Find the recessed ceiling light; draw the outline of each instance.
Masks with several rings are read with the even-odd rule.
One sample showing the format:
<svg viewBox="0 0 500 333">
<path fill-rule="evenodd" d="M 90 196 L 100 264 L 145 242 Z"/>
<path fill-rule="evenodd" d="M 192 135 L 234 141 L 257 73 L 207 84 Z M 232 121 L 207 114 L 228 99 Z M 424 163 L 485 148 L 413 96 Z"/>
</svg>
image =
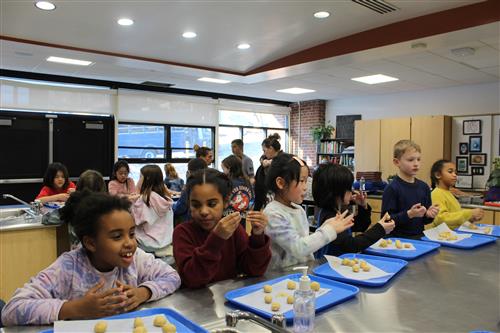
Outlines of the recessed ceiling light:
<svg viewBox="0 0 500 333">
<path fill-rule="evenodd" d="M 394 81 L 400 80 L 397 78 L 388 76 L 381 74 L 377 74 L 375 75 L 365 76 L 363 77 L 351 78 L 351 80 L 361 82 L 367 84 L 375 84 Z"/>
<path fill-rule="evenodd" d="M 326 11 L 321 11 L 314 13 L 314 17 L 316 18 L 323 19 L 321 18 L 326 18 L 330 16 L 330 13 Z"/>
<path fill-rule="evenodd" d="M 126 18 L 121 18 L 116 22 L 120 25 L 125 26 L 129 26 L 134 24 L 134 21 L 132 19 Z"/>
<path fill-rule="evenodd" d="M 87 66 L 93 63 L 90 61 L 79 60 L 75 59 L 51 56 L 47 58 L 46 61 L 59 63 L 75 65 L 83 66 Z"/>
<path fill-rule="evenodd" d="M 204 77 L 201 77 L 203 78 L 199 78 L 198 81 L 208 82 L 212 83 L 225 84 L 232 82 L 228 80 L 227 80 Z"/>
<path fill-rule="evenodd" d="M 251 46 L 247 43 L 242 43 L 237 46 L 239 48 L 237 49 L 243 50 L 251 48 L 249 47 Z"/>
<path fill-rule="evenodd" d="M 277 92 L 293 94 L 301 94 L 315 92 L 315 90 L 294 87 L 292 88 L 283 89 L 279 90 L 276 90 Z"/>
<path fill-rule="evenodd" d="M 452 49 L 450 50 L 452 54 L 458 57 L 462 57 L 474 55 L 475 53 L 475 49 L 471 47 L 461 47 L 463 48 L 458 48 Z"/>
<path fill-rule="evenodd" d="M 185 32 L 181 35 L 185 38 L 194 38 L 198 35 L 194 32 L 188 31 L 189 32 Z"/>
<path fill-rule="evenodd" d="M 35 1 L 35 6 L 40 9 L 42 10 L 46 10 L 48 11 L 53 10 L 57 7 L 52 3 L 47 1 L 37 1 L 36 3 Z"/>
</svg>

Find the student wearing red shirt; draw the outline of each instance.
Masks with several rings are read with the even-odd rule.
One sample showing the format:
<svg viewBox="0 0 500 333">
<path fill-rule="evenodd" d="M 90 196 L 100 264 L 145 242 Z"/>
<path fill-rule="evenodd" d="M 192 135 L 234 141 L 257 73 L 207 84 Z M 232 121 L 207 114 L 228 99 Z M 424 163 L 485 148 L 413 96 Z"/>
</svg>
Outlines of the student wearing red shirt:
<svg viewBox="0 0 500 333">
<path fill-rule="evenodd" d="M 36 198 L 43 203 L 53 201 L 61 201 L 65 202 L 69 198 L 69 194 L 75 191 L 76 187 L 74 183 L 70 181 L 67 169 L 63 164 L 56 162 L 49 165 L 44 176 L 43 185 L 44 185 L 39 193 Z"/>
<path fill-rule="evenodd" d="M 269 237 L 264 234 L 264 230 L 267 224 L 267 218 L 261 211 L 250 211 L 247 215 L 247 220 L 253 227 L 249 237 L 240 223 L 241 217 L 238 211 L 223 217 L 223 212 L 228 203 L 228 198 L 232 188 L 231 182 L 226 175 L 214 169 L 203 169 L 195 173 L 188 181 L 187 186 L 188 200 L 190 207 L 191 221 L 179 225 L 175 228 L 173 236 L 173 252 L 183 285 L 189 288 L 199 288 L 213 282 L 233 278 L 242 273 L 253 276 L 264 275 L 271 258 L 270 243 Z"/>
</svg>

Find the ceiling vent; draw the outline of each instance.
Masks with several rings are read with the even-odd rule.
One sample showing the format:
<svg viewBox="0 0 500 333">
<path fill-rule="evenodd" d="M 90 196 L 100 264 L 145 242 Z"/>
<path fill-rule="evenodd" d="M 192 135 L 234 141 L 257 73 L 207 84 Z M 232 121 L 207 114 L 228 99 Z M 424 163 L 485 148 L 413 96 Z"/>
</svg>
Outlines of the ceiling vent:
<svg viewBox="0 0 500 333">
<path fill-rule="evenodd" d="M 392 12 L 399 10 L 397 7 L 385 1 L 381 0 L 352 0 L 353 2 L 363 6 L 380 14 L 384 14 Z"/>
<path fill-rule="evenodd" d="M 166 83 L 160 82 L 149 81 L 145 81 L 140 84 L 143 85 L 158 87 L 167 88 L 174 86 L 175 84 Z"/>
</svg>

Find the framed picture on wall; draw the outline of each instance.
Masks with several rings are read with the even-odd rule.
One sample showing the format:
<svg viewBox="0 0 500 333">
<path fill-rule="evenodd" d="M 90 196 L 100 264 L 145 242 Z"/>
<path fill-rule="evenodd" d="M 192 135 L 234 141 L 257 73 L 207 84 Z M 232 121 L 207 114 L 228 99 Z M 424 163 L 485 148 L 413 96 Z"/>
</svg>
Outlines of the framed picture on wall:
<svg viewBox="0 0 500 333">
<path fill-rule="evenodd" d="M 487 162 L 487 154 L 483 153 L 479 153 L 481 154 L 470 154 L 470 165 L 481 166 L 486 166 Z M 457 166 L 457 170 L 458 172 L 458 168 Z M 457 158 L 458 160 L 458 157 Z"/>
<path fill-rule="evenodd" d="M 472 189 L 473 187 L 473 175 L 457 175 L 457 180 L 455 184 L 456 189 L 457 188 L 466 189 Z"/>
<path fill-rule="evenodd" d="M 469 151 L 470 153 L 475 152 L 481 152 L 482 150 L 482 137 L 480 136 L 470 136 L 469 139 Z"/>
<path fill-rule="evenodd" d="M 471 167 L 471 171 L 472 175 L 484 175 L 484 168 L 482 167 Z"/>
<path fill-rule="evenodd" d="M 469 151 L 468 144 L 467 142 L 462 142 L 460 143 L 459 144 L 459 153 L 460 155 L 464 155 L 468 154 Z"/>
<path fill-rule="evenodd" d="M 468 157 L 461 156 L 457 156 L 456 159 L 456 167 L 457 173 L 468 173 Z"/>
<path fill-rule="evenodd" d="M 468 135 L 481 134 L 481 120 L 464 120 L 463 123 L 463 135 Z"/>
</svg>

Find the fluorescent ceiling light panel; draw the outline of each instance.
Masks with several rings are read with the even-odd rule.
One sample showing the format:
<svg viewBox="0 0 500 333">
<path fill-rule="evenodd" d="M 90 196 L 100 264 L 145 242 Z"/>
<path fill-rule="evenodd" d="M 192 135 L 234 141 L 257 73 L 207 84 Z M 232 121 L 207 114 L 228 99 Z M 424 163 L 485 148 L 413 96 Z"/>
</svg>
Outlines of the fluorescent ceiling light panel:
<svg viewBox="0 0 500 333">
<path fill-rule="evenodd" d="M 326 11 L 321 11 L 314 13 L 314 17 L 316 18 L 323 19 L 321 18 L 326 18 L 330 16 L 330 13 Z"/>
<path fill-rule="evenodd" d="M 247 43 L 242 43 L 237 46 L 239 48 L 237 49 L 243 50 L 251 48 L 249 47 L 251 46 Z"/>
<path fill-rule="evenodd" d="M 134 24 L 134 21 L 132 19 L 126 18 L 121 18 L 116 22 L 120 25 L 125 26 L 129 26 Z"/>
<path fill-rule="evenodd" d="M 67 64 L 83 66 L 87 66 L 93 63 L 90 61 L 79 60 L 75 59 L 66 58 L 51 56 L 46 59 L 46 60 L 50 62 L 53 62 Z"/>
<path fill-rule="evenodd" d="M 361 82 L 367 84 L 376 84 L 394 81 L 400 80 L 397 78 L 388 76 L 381 74 L 377 74 L 375 75 L 365 76 L 363 77 L 351 78 L 351 80 Z"/>
<path fill-rule="evenodd" d="M 185 32 L 181 35 L 185 38 L 194 38 L 198 35 L 194 32 L 193 32 L 187 31 L 189 32 Z"/>
<path fill-rule="evenodd" d="M 275 90 L 278 92 L 292 94 L 301 94 L 315 92 L 315 90 L 294 87 L 292 88 L 283 89 L 279 90 Z"/>
<path fill-rule="evenodd" d="M 227 80 L 204 77 L 201 77 L 203 78 L 199 78 L 198 81 L 208 82 L 212 83 L 225 84 L 232 82 L 228 80 Z"/>
<path fill-rule="evenodd" d="M 37 1 L 36 3 L 35 1 L 35 6 L 40 9 L 42 10 L 46 10 L 48 11 L 53 10 L 57 7 L 52 3 L 47 1 Z"/>
</svg>

